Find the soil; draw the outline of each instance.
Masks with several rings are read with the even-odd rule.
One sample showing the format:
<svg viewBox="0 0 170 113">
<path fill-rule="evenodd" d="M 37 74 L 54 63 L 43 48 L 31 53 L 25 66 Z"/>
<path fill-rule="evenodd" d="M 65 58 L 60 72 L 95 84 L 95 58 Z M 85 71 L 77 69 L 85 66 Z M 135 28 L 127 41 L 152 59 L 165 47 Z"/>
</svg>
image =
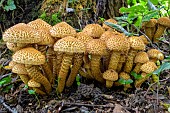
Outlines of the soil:
<svg viewBox="0 0 170 113">
<path fill-rule="evenodd" d="M 1 63 L 0 72 L 0 80 L 5 77 L 10 75 L 12 79 L 10 83 L 4 86 L 0 86 L 0 113 L 6 113 L 10 112 L 17 113 L 60 113 L 116 113 L 163 113 L 167 112 L 168 113 L 163 104 L 165 103 L 170 104 L 170 72 L 166 70 L 161 73 L 160 78 L 160 85 L 153 83 L 149 80 L 142 84 L 141 88 L 137 89 L 132 88 L 125 91 L 124 92 L 123 87 L 115 87 L 108 89 L 101 84 L 95 81 L 84 78 L 80 78 L 80 86 L 75 82 L 71 88 L 65 88 L 61 96 L 56 93 L 56 86 L 53 87 L 53 92 L 46 96 L 34 95 L 29 94 L 27 88 L 24 88 L 24 84 L 19 80 L 17 75 L 12 73 L 8 70 L 2 68 L 7 65 L 11 59 L 12 53 L 6 47 L 5 43 L 1 41 L 0 46 L 0 65 Z M 37 17 L 37 13 L 35 13 L 38 9 L 33 11 L 30 9 L 39 3 L 27 1 L 29 5 L 23 9 L 22 17 L 20 19 L 14 18 L 15 23 L 11 23 L 7 17 L 6 23 L 3 21 L 1 21 L 1 30 L 3 31 L 14 24 L 21 22 L 28 22 L 32 20 Z M 170 53 L 170 44 L 169 46 L 170 38 L 170 29 L 166 29 L 168 30 L 164 36 L 167 41 L 160 41 L 157 46 L 167 57 Z M 11 86 L 10 91 L 5 92 L 4 88 L 7 86 Z M 35 12 L 34 18 L 30 16 Z M 7 15 L 11 16 L 12 11 Z M 19 12 L 15 12 L 16 16 Z M 146 47 L 151 49 L 151 46 Z"/>
</svg>

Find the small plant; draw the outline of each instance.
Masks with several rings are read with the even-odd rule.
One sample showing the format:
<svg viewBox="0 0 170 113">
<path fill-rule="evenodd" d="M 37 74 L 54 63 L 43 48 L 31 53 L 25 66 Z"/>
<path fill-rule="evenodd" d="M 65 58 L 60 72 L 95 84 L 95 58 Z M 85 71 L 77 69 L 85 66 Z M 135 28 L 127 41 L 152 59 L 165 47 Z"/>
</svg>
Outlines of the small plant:
<svg viewBox="0 0 170 113">
<path fill-rule="evenodd" d="M 81 83 L 80 82 L 80 77 L 79 73 L 76 77 L 76 82 L 79 87 Z"/>
<path fill-rule="evenodd" d="M 1 7 L 6 11 L 12 10 L 11 11 L 16 9 L 16 5 L 14 4 L 14 0 L 7 0 L 6 4 L 4 5 L 3 5 L 5 1 L 6 0 L 1 0 L 0 3 L 0 9 Z"/>
<path fill-rule="evenodd" d="M 137 80 L 142 78 L 141 74 L 138 74 L 133 71 L 132 70 L 130 74 Z"/>
<path fill-rule="evenodd" d="M 121 77 L 118 81 L 119 83 L 125 85 L 133 83 L 133 80 L 131 79 L 126 80 L 122 78 Z"/>
<path fill-rule="evenodd" d="M 4 88 L 2 89 L 2 92 L 5 92 L 8 93 L 12 87 L 12 84 L 8 85 L 9 83 L 11 83 L 12 80 L 11 75 L 8 76 L 4 78 L 3 78 L 0 80 L 0 87 L 5 86 Z M 5 85 L 6 85 L 6 86 Z"/>
</svg>

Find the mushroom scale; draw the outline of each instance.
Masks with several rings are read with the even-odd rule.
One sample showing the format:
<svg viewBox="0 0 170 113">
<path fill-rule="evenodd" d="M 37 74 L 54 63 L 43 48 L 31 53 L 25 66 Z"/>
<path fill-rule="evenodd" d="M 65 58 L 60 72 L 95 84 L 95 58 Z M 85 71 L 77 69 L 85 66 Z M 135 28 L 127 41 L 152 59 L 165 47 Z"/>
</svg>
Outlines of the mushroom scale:
<svg viewBox="0 0 170 113">
<path fill-rule="evenodd" d="M 71 36 L 70 36 L 63 38 L 57 41 L 54 45 L 54 51 L 61 52 L 63 52 L 64 53 L 62 62 L 58 77 L 58 84 L 57 89 L 60 94 L 63 90 L 65 86 L 66 78 L 67 77 L 70 66 L 72 63 L 72 59 L 74 55 L 74 53 L 78 53 L 76 54 L 80 53 L 80 54 L 85 52 L 85 47 L 83 42 Z"/>
</svg>

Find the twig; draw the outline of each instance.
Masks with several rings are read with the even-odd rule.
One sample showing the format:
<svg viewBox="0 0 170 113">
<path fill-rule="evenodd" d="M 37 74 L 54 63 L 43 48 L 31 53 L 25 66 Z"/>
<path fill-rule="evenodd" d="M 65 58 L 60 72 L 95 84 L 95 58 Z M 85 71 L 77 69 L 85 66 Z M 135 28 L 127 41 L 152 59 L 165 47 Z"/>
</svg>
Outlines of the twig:
<svg viewBox="0 0 170 113">
<path fill-rule="evenodd" d="M 12 113 L 18 113 L 16 109 L 9 108 L 11 107 L 7 105 L 4 101 L 2 97 L 0 95 L 0 104 L 1 104 L 8 110 Z"/>
<path fill-rule="evenodd" d="M 0 76 L 0 80 L 12 74 L 13 73 L 7 73 L 9 74 L 1 75 Z"/>
<path fill-rule="evenodd" d="M 148 88 L 145 94 L 144 93 L 144 98 L 146 96 L 151 87 L 157 83 L 158 82 L 155 82 L 151 84 Z"/>
<path fill-rule="evenodd" d="M 81 106 L 94 107 L 102 107 L 105 108 L 114 107 L 116 106 L 110 105 L 94 105 L 90 104 L 78 103 L 72 103 L 64 102 L 63 106 L 64 105 L 68 105 Z"/>
</svg>

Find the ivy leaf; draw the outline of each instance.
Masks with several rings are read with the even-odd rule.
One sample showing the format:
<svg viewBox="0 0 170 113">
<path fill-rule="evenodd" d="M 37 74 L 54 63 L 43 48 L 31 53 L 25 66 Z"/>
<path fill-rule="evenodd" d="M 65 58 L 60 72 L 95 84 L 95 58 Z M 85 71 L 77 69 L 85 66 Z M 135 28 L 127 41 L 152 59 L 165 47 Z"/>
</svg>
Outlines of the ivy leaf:
<svg viewBox="0 0 170 113">
<path fill-rule="evenodd" d="M 158 69 L 153 72 L 153 74 L 158 74 L 159 75 L 162 71 L 170 69 L 170 63 L 168 62 L 164 63 L 158 68 Z"/>
<path fill-rule="evenodd" d="M 136 79 L 137 79 L 137 80 L 142 78 L 142 77 L 139 73 L 139 75 L 133 71 L 132 70 L 130 74 Z"/>
<path fill-rule="evenodd" d="M 5 5 L 4 10 L 6 10 L 7 11 L 16 9 L 16 7 L 13 0 L 8 0 L 7 3 L 7 5 Z"/>
</svg>

